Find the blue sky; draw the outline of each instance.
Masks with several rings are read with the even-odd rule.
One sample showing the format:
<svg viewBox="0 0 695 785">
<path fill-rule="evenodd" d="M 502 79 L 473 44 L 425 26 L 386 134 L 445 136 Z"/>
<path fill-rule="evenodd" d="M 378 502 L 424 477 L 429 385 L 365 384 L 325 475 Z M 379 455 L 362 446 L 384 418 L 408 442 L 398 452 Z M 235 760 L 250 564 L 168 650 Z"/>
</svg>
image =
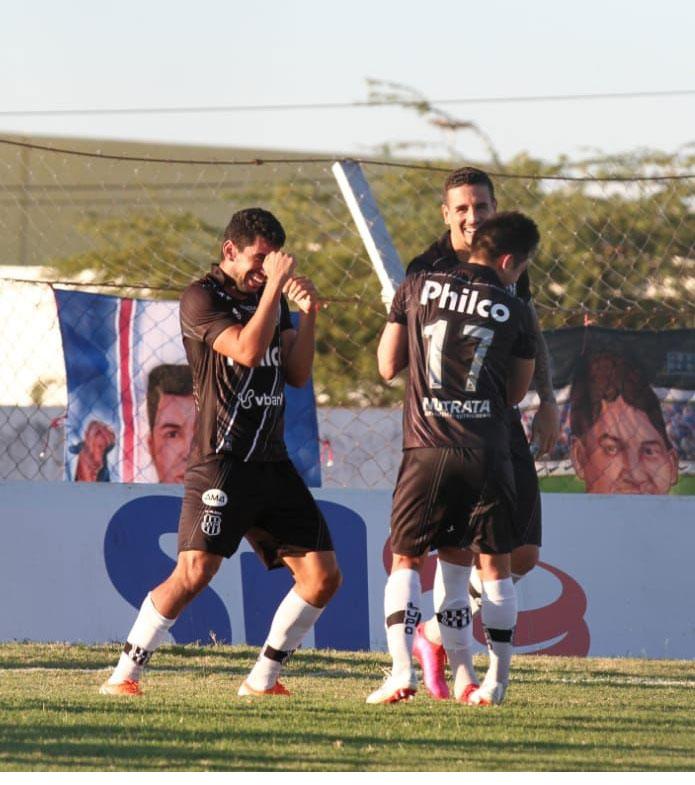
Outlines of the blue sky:
<svg viewBox="0 0 695 785">
<path fill-rule="evenodd" d="M 57 3 L 39 0 L 4 8 L 0 57 L 0 109 L 17 110 L 344 102 L 367 99 L 366 77 L 407 83 L 430 99 L 678 90 L 695 88 L 692 34 L 695 29 L 695 3 L 679 0 L 652 2 L 617 0 L 573 2 L 491 0 L 475 3 L 466 0 L 338 3 L 312 0 L 251 2 L 131 0 Z M 432 152 L 448 140 L 411 110 L 384 108 L 185 115 L 27 118 L 0 116 L 0 132 L 166 141 L 256 148 L 371 153 L 382 143 L 424 142 Z M 523 151 L 551 160 L 563 153 L 573 159 L 598 152 L 621 152 L 647 147 L 671 151 L 695 140 L 695 94 L 689 96 L 508 104 L 447 106 L 447 111 L 482 128 L 504 158 Z M 454 140 L 459 157 L 485 160 L 485 148 L 476 134 L 462 131 Z"/>
</svg>

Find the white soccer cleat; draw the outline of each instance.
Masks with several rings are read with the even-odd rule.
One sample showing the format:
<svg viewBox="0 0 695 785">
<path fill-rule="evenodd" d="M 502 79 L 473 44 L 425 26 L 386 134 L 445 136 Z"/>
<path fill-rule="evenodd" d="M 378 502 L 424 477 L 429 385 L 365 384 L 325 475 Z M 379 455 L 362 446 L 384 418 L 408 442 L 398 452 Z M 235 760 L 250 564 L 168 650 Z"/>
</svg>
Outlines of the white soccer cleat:
<svg viewBox="0 0 695 785">
<path fill-rule="evenodd" d="M 417 675 L 414 669 L 396 675 L 392 674 L 385 680 L 381 687 L 370 694 L 366 699 L 366 703 L 371 704 L 389 704 L 411 699 L 416 694 L 417 688 Z"/>
<path fill-rule="evenodd" d="M 503 701 L 506 693 L 507 685 L 497 682 L 491 685 L 483 683 L 480 687 L 470 692 L 465 701 L 468 705 L 483 706 L 487 706 L 500 705 Z"/>
</svg>

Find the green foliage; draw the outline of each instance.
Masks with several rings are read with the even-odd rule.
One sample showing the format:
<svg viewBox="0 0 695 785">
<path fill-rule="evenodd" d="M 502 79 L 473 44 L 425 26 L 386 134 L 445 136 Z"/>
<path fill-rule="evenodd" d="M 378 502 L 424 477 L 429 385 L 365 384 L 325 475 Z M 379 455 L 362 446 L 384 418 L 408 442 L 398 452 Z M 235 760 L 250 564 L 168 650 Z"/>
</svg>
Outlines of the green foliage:
<svg viewBox="0 0 695 785">
<path fill-rule="evenodd" d="M 692 288 L 695 277 L 695 216 L 695 178 L 647 181 L 639 178 L 671 175 L 692 171 L 694 155 L 645 152 L 572 164 L 564 160 L 549 164 L 523 155 L 510 160 L 494 177 L 500 209 L 516 209 L 529 213 L 541 227 L 542 245 L 530 271 L 536 306 L 544 328 L 579 325 L 586 319 L 601 326 L 643 329 L 693 327 Z M 320 402 L 332 405 L 390 405 L 400 400 L 401 391 L 379 381 L 374 352 L 386 318 L 378 280 L 331 174 L 322 166 L 293 163 L 267 171 L 260 167 L 221 198 L 235 208 L 259 203 L 276 213 L 287 229 L 289 250 L 298 257 L 301 272 L 313 279 L 326 303 L 319 326 L 315 380 Z M 75 279 L 87 269 L 96 282 L 121 284 L 121 294 L 142 295 L 142 287 L 171 289 L 156 296 L 173 297 L 218 257 L 221 227 L 188 211 L 153 210 L 152 200 L 146 211 L 102 218 L 93 213 L 81 225 L 93 243 L 89 251 L 53 262 L 65 277 Z M 431 165 L 364 164 L 364 169 L 404 266 L 444 230 L 440 209 L 441 186 L 451 163 Z"/>
<path fill-rule="evenodd" d="M 147 211 L 140 213 L 130 213 L 123 216 L 104 218 L 95 213 L 88 214 L 79 225 L 80 231 L 92 240 L 92 246 L 87 252 L 52 261 L 51 265 L 69 280 L 77 279 L 87 271 L 94 284 L 119 284 L 122 290 L 155 289 L 162 288 L 170 290 L 170 296 L 178 296 L 178 292 L 209 266 L 211 257 L 219 251 L 216 247 L 220 230 L 189 212 L 152 212 Z"/>
</svg>

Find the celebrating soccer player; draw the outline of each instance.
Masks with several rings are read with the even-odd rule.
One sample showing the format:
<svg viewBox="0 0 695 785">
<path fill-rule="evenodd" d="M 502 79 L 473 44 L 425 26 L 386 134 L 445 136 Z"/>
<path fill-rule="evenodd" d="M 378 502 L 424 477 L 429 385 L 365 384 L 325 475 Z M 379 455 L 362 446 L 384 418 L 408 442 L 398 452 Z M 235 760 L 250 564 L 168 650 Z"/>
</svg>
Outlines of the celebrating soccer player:
<svg viewBox="0 0 695 785">
<path fill-rule="evenodd" d="M 184 480 L 184 497 L 179 525 L 177 565 L 170 576 L 146 596 L 114 672 L 100 690 L 106 695 L 139 694 L 142 670 L 183 609 L 208 585 L 224 558 L 233 555 L 245 536 L 269 569 L 286 566 L 296 582 L 279 606 L 258 660 L 238 691 L 245 696 L 290 694 L 278 679 L 282 665 L 298 646 L 342 581 L 326 522 L 308 490 L 289 459 L 283 438 L 284 384 L 303 386 L 309 378 L 313 362 L 318 296 L 311 280 L 297 275 L 295 258 L 281 251 L 286 232 L 274 215 L 258 207 L 235 212 L 225 231 L 219 264 L 183 292 L 180 308 L 183 342 L 192 374 L 196 413 L 195 432 Z M 287 298 L 300 308 L 299 329 L 292 329 Z"/>
<path fill-rule="evenodd" d="M 444 183 L 442 213 L 447 231 L 422 254 L 411 261 L 406 274 L 411 275 L 424 270 L 441 271 L 451 269 L 469 258 L 472 239 L 481 222 L 495 214 L 497 206 L 492 179 L 483 171 L 470 166 L 452 171 Z M 517 582 L 534 567 L 538 560 L 541 542 L 541 498 L 535 466 L 517 408 L 510 407 L 506 414 L 509 420 L 511 455 L 517 492 L 516 525 L 519 537 L 511 556 L 512 580 Z M 524 271 L 517 282 L 507 289 L 529 304 L 537 346 L 534 380 L 540 403 L 532 425 L 532 439 L 538 456 L 551 450 L 559 435 L 559 412 L 553 392 L 548 351 L 531 299 L 528 273 Z M 438 620 L 434 617 L 419 625 L 415 635 L 414 654 L 422 666 L 425 686 L 433 697 L 443 699 L 450 695 L 445 677 L 446 655 L 442 646 Z M 480 610 L 482 599 L 482 587 L 479 574 L 474 569 L 469 586 L 469 600 L 473 614 Z M 441 555 L 435 576 L 435 587 L 441 587 L 442 569 L 453 571 L 456 565 L 443 565 Z"/>
<path fill-rule="evenodd" d="M 379 372 L 388 381 L 407 366 L 408 374 L 404 412 L 404 452 L 394 495 L 391 522 L 392 570 L 386 585 L 384 603 L 389 651 L 394 665 L 385 683 L 367 698 L 367 703 L 391 703 L 410 698 L 416 692 L 417 678 L 412 661 L 414 635 L 420 619 L 420 572 L 431 546 L 439 550 L 441 570 L 434 600 L 441 637 L 454 674 L 455 699 L 471 705 L 501 704 L 507 687 L 517 609 L 511 574 L 511 552 L 518 539 L 514 509 L 516 502 L 507 408 L 524 398 L 533 374 L 536 340 L 529 306 L 505 288 L 517 284 L 540 240 L 535 223 L 519 213 L 501 213 L 475 228 L 469 260 L 449 270 L 426 271 L 407 277 L 396 293 L 378 351 Z M 491 661 L 482 685 L 478 685 L 471 658 L 472 619 L 468 602 L 468 584 L 474 556 L 483 581 L 482 615 Z"/>
</svg>

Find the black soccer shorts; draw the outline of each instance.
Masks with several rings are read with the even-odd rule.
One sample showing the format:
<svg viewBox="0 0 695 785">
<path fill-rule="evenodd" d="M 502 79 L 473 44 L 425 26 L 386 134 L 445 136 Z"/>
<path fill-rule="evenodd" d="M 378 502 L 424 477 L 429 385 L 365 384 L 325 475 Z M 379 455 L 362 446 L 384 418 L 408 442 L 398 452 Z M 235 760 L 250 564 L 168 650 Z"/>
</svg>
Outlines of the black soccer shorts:
<svg viewBox="0 0 695 785">
<path fill-rule="evenodd" d="M 184 496 L 178 531 L 178 551 L 199 550 L 228 557 L 236 553 L 242 537 L 246 538 L 268 569 L 284 566 L 282 558 L 286 556 L 299 556 L 311 551 L 332 551 L 333 545 L 325 519 L 305 484 L 290 461 L 268 462 L 246 462 L 229 454 L 209 456 L 196 465 L 188 467 L 184 479 Z"/>
<path fill-rule="evenodd" d="M 391 523 L 391 548 L 395 554 L 419 557 L 432 548 L 455 547 L 490 554 L 509 554 L 518 541 L 518 533 L 514 531 L 513 512 L 515 500 L 513 473 L 509 453 L 501 450 L 450 447 L 446 448 L 412 448 L 404 451 L 393 499 Z"/>
<path fill-rule="evenodd" d="M 517 545 L 531 544 L 540 547 L 542 543 L 542 517 L 540 488 L 534 461 L 529 449 L 529 445 L 518 412 L 512 412 L 509 423 L 510 427 L 510 446 L 516 492 L 515 523 L 514 527 L 518 537 Z"/>
</svg>

